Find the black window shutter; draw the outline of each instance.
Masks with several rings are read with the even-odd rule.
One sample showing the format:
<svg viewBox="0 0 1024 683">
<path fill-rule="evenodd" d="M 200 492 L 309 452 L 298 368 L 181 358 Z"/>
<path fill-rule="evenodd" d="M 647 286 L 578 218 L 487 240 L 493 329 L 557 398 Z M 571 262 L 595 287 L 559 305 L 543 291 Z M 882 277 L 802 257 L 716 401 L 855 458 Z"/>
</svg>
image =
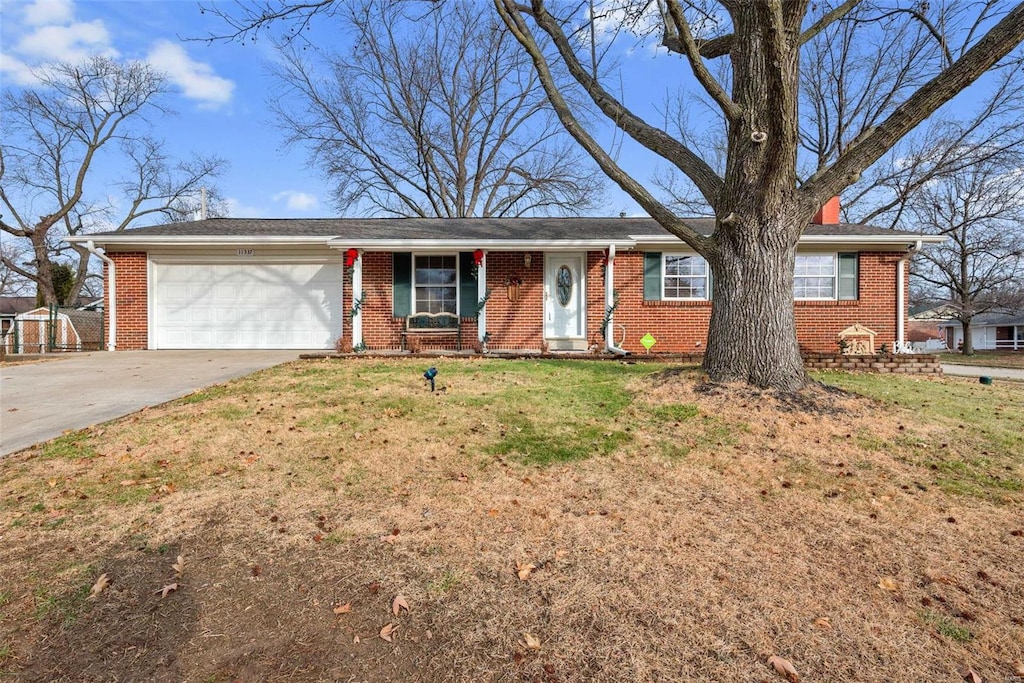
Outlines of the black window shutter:
<svg viewBox="0 0 1024 683">
<path fill-rule="evenodd" d="M 474 261 L 472 252 L 459 252 L 459 314 L 463 317 L 475 317 L 478 298 L 477 279 L 473 277 L 473 269 Z"/>
<path fill-rule="evenodd" d="M 858 253 L 839 253 L 838 276 L 838 300 L 856 300 L 858 296 Z"/>
<path fill-rule="evenodd" d="M 392 256 L 393 262 L 393 317 L 404 317 L 412 314 L 412 254 L 408 252 L 394 252 Z"/>
<path fill-rule="evenodd" d="M 644 300 L 660 300 L 662 289 L 662 252 L 644 252 Z"/>
</svg>

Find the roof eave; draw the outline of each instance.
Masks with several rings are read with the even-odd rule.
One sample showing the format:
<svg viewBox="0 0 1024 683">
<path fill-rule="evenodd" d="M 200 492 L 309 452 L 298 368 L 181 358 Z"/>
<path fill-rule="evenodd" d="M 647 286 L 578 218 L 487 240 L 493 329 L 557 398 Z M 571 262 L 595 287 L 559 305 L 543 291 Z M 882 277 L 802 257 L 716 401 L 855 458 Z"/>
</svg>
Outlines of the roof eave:
<svg viewBox="0 0 1024 683">
<path fill-rule="evenodd" d="M 897 245 L 903 245 L 904 249 L 911 250 L 915 247 L 917 242 L 928 243 L 942 243 L 948 239 L 943 236 L 901 233 L 889 235 L 853 235 L 847 234 L 825 235 L 802 235 L 798 243 L 806 245 L 842 245 L 875 246 L 886 248 L 891 248 Z M 638 247 L 655 246 L 679 246 L 683 240 L 672 235 L 629 235 Z"/>
<path fill-rule="evenodd" d="M 109 235 L 105 236 L 87 235 L 64 237 L 67 243 L 85 243 L 92 240 L 97 246 L 118 245 L 147 247 L 188 246 L 229 246 L 258 244 L 293 245 L 325 245 L 333 238 L 329 236 L 216 236 L 175 236 Z"/>
<path fill-rule="evenodd" d="M 416 248 L 429 250 L 440 249 L 453 249 L 514 250 L 533 249 L 549 251 L 568 251 L 584 249 L 602 249 L 614 244 L 617 248 L 633 248 L 634 240 L 624 238 L 576 240 L 484 239 L 465 238 L 459 239 L 350 239 L 342 237 L 337 237 L 328 241 L 328 246 L 337 249 L 354 248 L 366 250 L 391 250 Z"/>
</svg>

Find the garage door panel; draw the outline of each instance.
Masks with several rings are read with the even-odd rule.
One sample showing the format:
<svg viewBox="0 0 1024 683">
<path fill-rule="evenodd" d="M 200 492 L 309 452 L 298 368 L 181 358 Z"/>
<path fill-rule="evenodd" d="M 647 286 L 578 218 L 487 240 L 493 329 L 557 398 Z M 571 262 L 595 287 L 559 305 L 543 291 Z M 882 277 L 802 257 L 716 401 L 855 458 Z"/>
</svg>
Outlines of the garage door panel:
<svg viewBox="0 0 1024 683">
<path fill-rule="evenodd" d="M 244 264 L 155 264 L 154 312 L 153 316 L 155 348 L 281 348 L 314 349 L 332 348 L 341 331 L 344 318 L 341 302 L 343 272 L 340 264 L 284 264 L 251 262 Z"/>
</svg>

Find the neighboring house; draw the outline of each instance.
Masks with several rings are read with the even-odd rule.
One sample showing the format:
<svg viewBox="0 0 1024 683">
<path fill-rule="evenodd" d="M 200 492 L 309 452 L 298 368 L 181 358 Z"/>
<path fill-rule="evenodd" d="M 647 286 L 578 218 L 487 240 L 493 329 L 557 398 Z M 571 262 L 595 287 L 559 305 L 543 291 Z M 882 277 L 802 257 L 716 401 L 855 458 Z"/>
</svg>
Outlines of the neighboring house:
<svg viewBox="0 0 1024 683">
<path fill-rule="evenodd" d="M 1024 310 L 1013 313 L 989 313 L 976 315 L 971 321 L 972 341 L 975 350 L 1024 350 Z M 938 323 L 948 348 L 954 350 L 959 349 L 963 341 L 963 327 L 959 321 L 951 320 Z"/>
<path fill-rule="evenodd" d="M 13 324 L 14 320 L 18 314 L 24 313 L 36 308 L 36 297 L 9 297 L 5 296 L 0 298 L 0 336 L 7 335 Z"/>
<path fill-rule="evenodd" d="M 640 340 L 649 334 L 657 340 L 653 352 L 703 352 L 715 288 L 707 264 L 684 243 L 648 218 L 407 219 L 214 219 L 71 238 L 103 247 L 116 269 L 106 266 L 107 290 L 116 289 L 115 307 L 106 302 L 104 311 L 115 319 L 117 349 L 265 348 L 390 350 L 401 348 L 409 314 L 447 312 L 459 315 L 463 343 L 485 341 L 490 350 L 605 350 L 602 330 L 609 322 L 617 344 L 634 354 L 645 350 Z M 906 294 L 906 261 L 922 242 L 943 239 L 859 225 L 817 223 L 808 227 L 800 242 L 796 266 L 795 307 L 800 344 L 807 351 L 838 351 L 838 332 L 858 322 L 877 333 L 877 344 L 902 341 Z M 705 235 L 714 228 L 714 218 L 697 218 L 687 222 Z M 455 338 L 425 337 L 424 346 L 454 347 Z M 838 201 L 825 213 L 838 220 Z"/>
<path fill-rule="evenodd" d="M 946 349 L 945 336 L 938 324 L 948 320 L 953 316 L 953 307 L 947 305 L 933 306 L 928 304 L 910 308 L 906 328 L 906 339 L 915 349 L 929 351 Z"/>
</svg>

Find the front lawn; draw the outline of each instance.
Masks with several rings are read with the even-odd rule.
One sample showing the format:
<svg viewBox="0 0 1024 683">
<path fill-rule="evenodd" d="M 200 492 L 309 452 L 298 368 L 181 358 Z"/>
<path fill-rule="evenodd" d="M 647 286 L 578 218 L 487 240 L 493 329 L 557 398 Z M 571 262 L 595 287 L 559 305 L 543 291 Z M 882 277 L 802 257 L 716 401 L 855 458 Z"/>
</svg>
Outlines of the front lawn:
<svg viewBox="0 0 1024 683">
<path fill-rule="evenodd" d="M 437 359 L 438 392 L 426 388 L 423 360 L 308 361 L 288 364 L 92 429 L 77 432 L 0 461 L 0 681 L 159 681 L 525 681 L 782 680 L 766 662 L 773 654 L 789 660 L 805 681 L 959 681 L 966 666 L 989 680 L 1011 680 L 1024 657 L 1024 391 L 1011 385 L 982 386 L 967 380 L 824 374 L 820 379 L 858 394 L 817 391 L 809 399 L 701 384 L 697 369 L 609 362 Z"/>
</svg>

